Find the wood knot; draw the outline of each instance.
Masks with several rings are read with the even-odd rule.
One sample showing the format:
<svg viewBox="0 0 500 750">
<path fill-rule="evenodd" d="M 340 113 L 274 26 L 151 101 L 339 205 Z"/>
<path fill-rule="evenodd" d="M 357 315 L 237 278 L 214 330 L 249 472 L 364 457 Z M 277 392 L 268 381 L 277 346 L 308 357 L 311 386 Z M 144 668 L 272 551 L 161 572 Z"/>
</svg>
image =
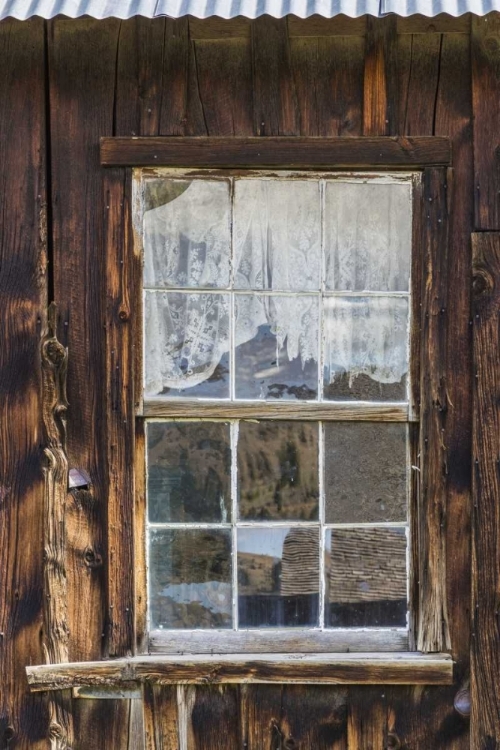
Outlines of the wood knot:
<svg viewBox="0 0 500 750">
<path fill-rule="evenodd" d="M 387 736 L 386 750 L 400 750 L 401 746 L 401 742 L 396 733 L 390 732 Z"/>
<path fill-rule="evenodd" d="M 9 743 L 15 736 L 15 731 L 13 727 L 9 725 L 10 726 L 7 726 L 4 732 L 4 738 L 7 743 Z"/>
<path fill-rule="evenodd" d="M 121 310 L 120 308 L 118 315 L 119 319 L 123 322 L 125 322 L 129 320 L 129 314 L 128 310 L 122 308 Z"/>
<path fill-rule="evenodd" d="M 483 269 L 475 269 L 473 277 L 473 293 L 476 298 L 491 293 L 494 288 L 494 278 L 486 269 L 482 268 Z"/>
<path fill-rule="evenodd" d="M 57 367 L 61 366 L 65 360 L 66 354 L 66 348 L 55 339 L 50 339 L 45 346 L 45 353 L 46 357 L 50 363 Z"/>
<path fill-rule="evenodd" d="M 84 551 L 83 556 L 84 562 L 87 567 L 94 569 L 102 566 L 102 556 L 98 553 L 91 547 L 87 546 Z"/>
</svg>

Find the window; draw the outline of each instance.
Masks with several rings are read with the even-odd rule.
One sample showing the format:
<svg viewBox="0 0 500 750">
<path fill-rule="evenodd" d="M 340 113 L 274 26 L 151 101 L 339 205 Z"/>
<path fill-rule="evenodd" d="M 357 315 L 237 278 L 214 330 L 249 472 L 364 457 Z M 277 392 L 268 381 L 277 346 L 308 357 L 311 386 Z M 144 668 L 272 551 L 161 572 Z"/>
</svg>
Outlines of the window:
<svg viewBox="0 0 500 750">
<path fill-rule="evenodd" d="M 413 187 L 421 179 L 417 173 L 345 175 L 336 173 L 149 170 L 135 172 L 136 233 L 143 253 L 143 361 L 147 456 L 147 538 L 150 633 L 159 642 L 203 644 L 234 643 L 286 642 L 323 644 L 325 649 L 351 634 L 369 650 L 373 634 L 393 648 L 407 644 L 408 512 L 411 477 L 410 316 Z"/>
</svg>

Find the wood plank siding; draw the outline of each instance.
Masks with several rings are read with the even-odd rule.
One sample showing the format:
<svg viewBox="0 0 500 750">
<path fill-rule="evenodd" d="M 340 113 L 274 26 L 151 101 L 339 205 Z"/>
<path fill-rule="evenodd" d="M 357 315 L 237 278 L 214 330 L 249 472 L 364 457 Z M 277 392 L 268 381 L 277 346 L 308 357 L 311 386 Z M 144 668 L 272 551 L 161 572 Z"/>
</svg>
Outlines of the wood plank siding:
<svg viewBox="0 0 500 750">
<path fill-rule="evenodd" d="M 498 466 L 498 307 L 500 220 L 498 153 L 500 146 L 500 13 L 485 18 L 464 17 L 259 19 L 58 19 L 0 22 L 0 169 L 2 214 L 0 236 L 0 662 L 0 750 L 53 750 L 386 750 L 490 750 L 500 746 L 498 710 Z M 207 644 L 202 678 L 189 685 L 178 663 L 179 685 L 169 677 L 136 681 L 143 697 L 98 699 L 67 690 L 31 694 L 24 668 L 66 658 L 71 662 L 95 662 L 109 658 L 132 664 L 145 650 L 144 435 L 141 417 L 161 414 L 161 402 L 142 403 L 136 328 L 140 310 L 140 260 L 133 252 L 130 164 L 185 166 L 188 139 L 196 136 L 200 155 L 208 138 L 221 138 L 218 148 L 197 165 L 255 167 L 266 152 L 273 168 L 295 159 L 300 142 L 314 139 L 317 161 L 292 165 L 311 168 L 342 163 L 350 167 L 430 165 L 415 194 L 422 211 L 414 223 L 413 238 L 422 249 L 411 272 L 425 277 L 421 299 L 412 300 L 415 325 L 413 403 L 425 417 L 418 436 L 417 416 L 399 404 L 387 404 L 362 418 L 412 420 L 412 463 L 417 467 L 438 441 L 437 458 L 422 463 L 421 494 L 411 519 L 411 561 L 420 582 L 436 572 L 441 584 L 424 600 L 417 580 L 411 587 L 410 647 L 452 656 L 430 678 L 419 677 L 420 662 L 405 662 L 405 684 L 387 684 L 375 669 L 374 684 L 354 684 L 353 672 L 341 680 L 343 663 L 326 667 L 332 685 L 292 684 L 284 667 L 274 684 L 252 684 L 250 667 L 221 660 L 235 684 L 211 684 Z M 48 383 L 42 376 L 42 342 L 48 338 L 47 309 L 51 300 L 57 303 L 57 340 L 68 350 L 65 460 L 89 479 L 87 486 L 48 495 L 46 463 Z M 454 708 L 454 698 L 472 682 L 472 723 Z M 43 500 L 57 502 L 63 530 L 48 527 Z M 400 658 L 407 641 L 395 632 L 390 648 Z M 429 541 L 425 560 L 415 554 L 424 536 Z M 177 634 L 170 645 L 173 664 L 180 648 Z M 333 418 L 348 421 L 351 412 L 343 406 Z M 378 158 L 374 149 L 382 137 L 387 150 Z M 473 232 L 475 283 L 471 317 Z M 285 138 L 285 154 L 277 152 L 275 138 Z M 52 564 L 60 577 L 55 583 L 46 573 Z M 61 625 L 55 636 L 46 630 L 55 620 Z M 287 415 L 287 404 L 276 404 L 275 413 Z M 156 631 L 151 651 L 163 649 Z M 51 592 L 66 601 L 44 602 Z M 56 545 L 44 553 L 44 539 Z"/>
</svg>

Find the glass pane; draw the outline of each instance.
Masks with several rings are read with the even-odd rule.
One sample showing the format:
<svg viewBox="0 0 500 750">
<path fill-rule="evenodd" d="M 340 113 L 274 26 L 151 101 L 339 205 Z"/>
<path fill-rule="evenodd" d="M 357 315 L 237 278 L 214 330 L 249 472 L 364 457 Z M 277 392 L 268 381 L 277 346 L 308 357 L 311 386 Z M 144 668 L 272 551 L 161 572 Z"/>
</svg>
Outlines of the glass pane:
<svg viewBox="0 0 500 750">
<path fill-rule="evenodd" d="M 320 290 L 320 244 L 321 240 L 320 189 L 319 181 L 291 180 L 250 180 L 235 180 L 234 215 L 235 289 L 266 289 L 280 291 L 294 290 L 299 291 Z"/>
<path fill-rule="evenodd" d="M 186 293 L 145 291 L 145 396 L 164 395 L 171 396 L 229 398 L 229 348 L 230 306 L 229 295 L 216 293 Z"/>
<path fill-rule="evenodd" d="M 411 186 L 408 182 L 384 184 L 372 182 L 363 183 L 327 181 L 325 195 L 325 241 L 326 289 L 342 291 L 407 291 L 409 287 L 412 222 Z"/>
<path fill-rule="evenodd" d="M 230 489 L 231 454 L 230 445 L 230 424 L 204 422 L 148 422 L 147 429 L 148 463 L 148 501 L 149 519 L 151 523 L 176 522 L 230 522 L 231 495 Z"/>
<path fill-rule="evenodd" d="M 324 299 L 324 398 L 328 400 L 348 400 L 403 401 L 407 399 L 406 382 L 408 367 L 408 297 L 329 297 Z"/>
<path fill-rule="evenodd" d="M 258 423 L 243 421 L 239 424 L 238 447 L 238 494 L 240 518 L 250 520 L 317 520 L 319 491 L 318 482 L 318 424 L 305 422 L 278 422 L 262 421 Z"/>
<path fill-rule="evenodd" d="M 248 399 L 315 399 L 317 395 L 318 375 L 318 308 L 319 298 L 315 296 L 305 296 L 237 295 L 235 299 L 236 315 L 235 389 L 237 398 Z"/>
<path fill-rule="evenodd" d="M 327 523 L 342 523 L 391 522 L 406 521 L 407 509 L 407 426 L 403 424 L 330 422 L 324 424 L 325 476 L 325 514 Z"/>
<path fill-rule="evenodd" d="M 317 626 L 319 607 L 319 534 L 317 528 L 238 528 L 238 606 L 240 627 L 270 627 Z"/>
<path fill-rule="evenodd" d="M 221 628 L 230 627 L 232 622 L 231 549 L 231 530 L 177 529 L 173 530 L 151 530 L 150 535 L 149 564 L 150 586 L 150 619 L 152 628 Z"/>
<path fill-rule="evenodd" d="M 153 206 L 144 212 L 144 286 L 149 287 L 228 287 L 230 276 L 230 251 L 231 245 L 230 230 L 231 214 L 229 181 L 155 179 L 145 182 L 145 206 Z"/>
<path fill-rule="evenodd" d="M 330 627 L 406 627 L 407 600 L 406 536 L 404 528 L 359 528 L 355 529 L 331 529 L 326 531 L 326 571 L 327 579 L 325 609 L 325 626 Z"/>
</svg>

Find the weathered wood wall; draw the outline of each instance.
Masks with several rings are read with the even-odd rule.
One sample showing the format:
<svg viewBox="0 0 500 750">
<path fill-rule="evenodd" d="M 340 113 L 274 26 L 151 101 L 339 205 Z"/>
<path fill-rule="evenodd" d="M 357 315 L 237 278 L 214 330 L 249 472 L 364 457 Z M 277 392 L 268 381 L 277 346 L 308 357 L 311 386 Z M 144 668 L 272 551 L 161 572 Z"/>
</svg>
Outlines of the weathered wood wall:
<svg viewBox="0 0 500 750">
<path fill-rule="evenodd" d="M 447 135 L 453 143 L 453 191 L 448 197 L 451 221 L 447 270 L 449 307 L 445 380 L 448 407 L 442 425 L 448 461 L 441 512 L 446 529 L 447 605 L 453 656 L 458 664 L 452 687 L 301 687 L 297 686 L 153 687 L 145 695 L 146 748 L 168 747 L 174 750 L 309 750 L 381 750 L 385 748 L 476 750 L 500 746 L 498 716 L 490 695 L 499 671 L 479 669 L 495 650 L 498 567 L 487 573 L 494 535 L 498 534 L 497 489 L 481 495 L 483 465 L 478 466 L 477 495 L 486 508 L 476 510 L 475 627 L 481 627 L 481 639 L 473 639 L 474 663 L 481 678 L 474 681 L 473 729 L 452 707 L 456 692 L 469 678 L 471 548 L 472 329 L 470 324 L 471 232 L 500 230 L 498 150 L 500 78 L 499 15 L 485 19 L 297 19 L 217 20 L 171 19 L 10 21 L 0 23 L 0 163 L 2 215 L 0 246 L 0 294 L 4 335 L 0 349 L 0 665 L 0 748 L 48 748 L 48 712 L 43 698 L 27 695 L 23 666 L 42 662 L 43 496 L 39 345 L 47 298 L 55 298 L 60 310 L 59 340 L 69 348 L 67 446 L 69 466 L 84 470 L 91 477 L 89 488 L 71 491 L 66 508 L 69 659 L 85 660 L 124 655 L 134 651 L 133 498 L 128 482 L 133 452 L 133 409 L 129 370 L 113 371 L 113 352 L 118 346 L 131 353 L 132 319 L 128 277 L 113 273 L 127 244 L 127 178 L 124 170 L 103 171 L 99 163 L 100 135 L 309 135 Z M 73 699 L 73 750 L 142 750 L 142 711 L 137 701 Z M 498 277 L 497 243 L 486 243 L 481 261 Z M 478 397 L 475 408 L 498 409 L 495 390 Z M 111 215 L 124 215 L 124 236 L 113 236 Z M 490 443 L 483 439 L 475 445 L 476 460 Z M 476 353 L 483 352 L 485 329 L 477 339 Z M 115 283 L 107 297 L 107 278 Z"/>
</svg>

